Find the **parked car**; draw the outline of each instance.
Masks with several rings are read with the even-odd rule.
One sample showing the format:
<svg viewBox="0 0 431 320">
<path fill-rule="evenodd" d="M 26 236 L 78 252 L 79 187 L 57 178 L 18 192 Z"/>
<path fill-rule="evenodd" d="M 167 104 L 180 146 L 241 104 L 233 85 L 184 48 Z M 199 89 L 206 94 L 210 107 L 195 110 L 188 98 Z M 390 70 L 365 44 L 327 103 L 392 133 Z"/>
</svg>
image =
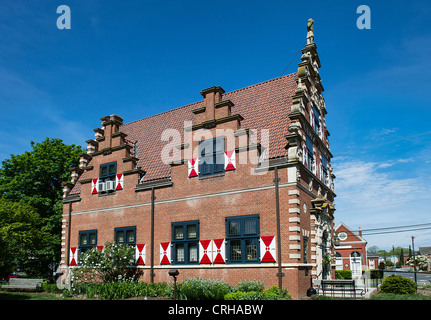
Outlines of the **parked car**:
<svg viewBox="0 0 431 320">
<path fill-rule="evenodd" d="M 18 278 L 21 276 L 16 273 L 10 273 L 6 278 L 6 279 L 8 282 L 10 278 Z"/>
</svg>

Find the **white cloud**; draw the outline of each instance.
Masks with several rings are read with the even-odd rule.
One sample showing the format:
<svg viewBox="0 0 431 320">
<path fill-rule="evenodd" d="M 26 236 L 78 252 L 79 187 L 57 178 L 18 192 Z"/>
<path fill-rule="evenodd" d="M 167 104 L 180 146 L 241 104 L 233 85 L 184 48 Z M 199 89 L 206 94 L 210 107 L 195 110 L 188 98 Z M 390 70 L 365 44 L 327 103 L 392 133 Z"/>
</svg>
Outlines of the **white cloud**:
<svg viewBox="0 0 431 320">
<path fill-rule="evenodd" d="M 369 134 L 368 137 L 369 139 L 377 141 L 381 141 L 387 139 L 387 136 L 389 136 L 394 133 L 399 129 L 397 128 L 380 128 L 378 129 L 372 129 Z"/>
<path fill-rule="evenodd" d="M 395 173 L 387 170 L 397 163 L 405 163 L 413 161 L 413 159 L 404 159 L 382 162 L 370 162 L 343 157 L 342 161 L 334 158 L 335 188 L 336 196 L 336 223 L 343 222 L 357 230 L 360 226 L 365 229 L 396 226 L 431 222 L 428 215 L 431 198 L 429 191 L 430 176 L 411 176 L 407 170 L 403 178 L 396 177 Z M 406 246 L 407 236 L 411 236 L 411 233 L 403 233 L 386 234 L 364 237 L 369 241 L 368 245 L 375 245 L 382 247 L 395 245 Z M 427 230 L 420 232 L 420 236 L 431 232 Z"/>
</svg>

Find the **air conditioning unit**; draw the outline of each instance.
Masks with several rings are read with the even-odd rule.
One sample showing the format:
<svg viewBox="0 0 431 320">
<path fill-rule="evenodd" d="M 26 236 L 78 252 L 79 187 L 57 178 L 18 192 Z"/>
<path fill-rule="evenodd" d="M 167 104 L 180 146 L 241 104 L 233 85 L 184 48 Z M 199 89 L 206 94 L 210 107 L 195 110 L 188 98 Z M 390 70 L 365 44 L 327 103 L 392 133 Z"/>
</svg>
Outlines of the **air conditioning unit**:
<svg viewBox="0 0 431 320">
<path fill-rule="evenodd" d="M 113 181 L 107 181 L 105 182 L 106 190 L 107 191 L 111 191 L 115 190 L 115 182 Z"/>
<path fill-rule="evenodd" d="M 98 185 L 98 191 L 99 193 L 106 192 L 106 186 L 105 182 L 99 182 Z"/>
</svg>

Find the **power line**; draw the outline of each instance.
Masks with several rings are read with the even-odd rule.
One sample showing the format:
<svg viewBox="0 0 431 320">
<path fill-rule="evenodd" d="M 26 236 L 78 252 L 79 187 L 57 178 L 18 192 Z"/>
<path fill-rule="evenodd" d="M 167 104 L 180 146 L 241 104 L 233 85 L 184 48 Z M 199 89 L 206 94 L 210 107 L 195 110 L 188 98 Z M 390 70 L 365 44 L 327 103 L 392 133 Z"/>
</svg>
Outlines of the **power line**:
<svg viewBox="0 0 431 320">
<path fill-rule="evenodd" d="M 410 231 L 425 230 L 431 229 L 431 227 L 427 227 L 423 228 L 419 228 L 403 230 L 391 231 L 382 232 L 370 233 L 365 234 L 364 236 L 375 235 L 383 234 L 394 233 L 406 232 Z"/>
<path fill-rule="evenodd" d="M 405 225 L 389 227 L 378 228 L 368 229 L 361 229 L 362 232 L 366 232 L 370 231 L 381 230 L 395 229 L 406 228 L 413 227 L 424 226 L 431 225 L 431 223 L 423 223 L 423 224 Z M 358 231 L 359 233 L 359 230 Z"/>
</svg>

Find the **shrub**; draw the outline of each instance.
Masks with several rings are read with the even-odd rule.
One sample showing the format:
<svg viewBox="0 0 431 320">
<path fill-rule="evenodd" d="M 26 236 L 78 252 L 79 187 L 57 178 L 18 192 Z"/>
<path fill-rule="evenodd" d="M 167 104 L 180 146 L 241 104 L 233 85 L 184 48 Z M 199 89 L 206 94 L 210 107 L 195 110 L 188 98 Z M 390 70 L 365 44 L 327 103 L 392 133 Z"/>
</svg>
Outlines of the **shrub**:
<svg viewBox="0 0 431 320">
<path fill-rule="evenodd" d="M 287 290 L 285 289 L 280 290 L 278 287 L 279 286 L 272 286 L 265 290 L 264 293 L 267 301 L 268 300 L 274 300 L 287 299 L 291 299 L 291 297 Z"/>
<path fill-rule="evenodd" d="M 277 286 L 273 286 L 265 290 L 256 291 L 249 291 L 245 292 L 241 291 L 237 291 L 229 293 L 223 298 L 226 300 L 271 300 L 290 299 L 291 297 L 285 289 L 281 291 L 279 289 Z M 257 287 L 260 290 L 260 286 Z"/>
<path fill-rule="evenodd" d="M 49 284 L 48 282 L 44 281 L 42 284 L 42 291 L 49 293 L 54 293 L 56 294 L 60 292 L 60 290 L 58 288 L 56 283 Z"/>
<path fill-rule="evenodd" d="M 223 300 L 224 296 L 230 291 L 230 286 L 226 283 L 220 280 L 213 280 L 198 278 L 192 278 L 185 280 L 177 287 L 180 294 L 183 298 L 191 300 Z"/>
<path fill-rule="evenodd" d="M 391 275 L 384 280 L 382 285 L 381 286 L 381 292 L 383 293 L 400 294 L 414 294 L 416 290 L 417 286 L 415 282 L 410 279 L 407 278 L 400 275 Z"/>
<path fill-rule="evenodd" d="M 115 281 L 117 282 L 95 283 L 87 283 L 81 282 L 75 283 L 72 289 L 74 295 L 82 295 L 90 299 L 96 297 L 100 299 L 107 300 L 124 299 L 134 297 L 163 297 L 168 296 L 169 286 L 166 282 L 156 283 L 147 283 L 139 281 Z"/>
<path fill-rule="evenodd" d="M 350 270 L 337 270 L 335 271 L 336 279 L 352 279 L 352 271 Z"/>
<path fill-rule="evenodd" d="M 370 278 L 373 279 L 382 279 L 383 277 L 383 270 L 381 269 L 374 269 L 370 270 Z"/>
<path fill-rule="evenodd" d="M 251 280 L 253 281 L 248 280 L 244 280 L 244 281 L 239 282 L 236 288 L 236 291 L 245 292 L 263 292 L 264 290 L 264 284 L 262 281 L 256 280 Z"/>
<path fill-rule="evenodd" d="M 267 300 L 265 294 L 261 292 L 251 291 L 246 292 L 238 291 L 236 292 L 232 292 L 225 295 L 224 299 L 227 300 Z"/>
</svg>

